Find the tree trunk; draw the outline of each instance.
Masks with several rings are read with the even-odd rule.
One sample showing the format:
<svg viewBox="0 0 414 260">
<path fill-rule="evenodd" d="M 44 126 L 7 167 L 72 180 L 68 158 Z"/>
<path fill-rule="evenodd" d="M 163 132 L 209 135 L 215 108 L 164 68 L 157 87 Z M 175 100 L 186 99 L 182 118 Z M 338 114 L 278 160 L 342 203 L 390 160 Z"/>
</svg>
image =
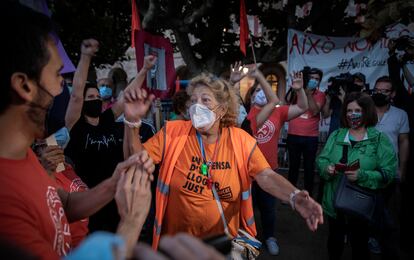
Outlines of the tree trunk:
<svg viewBox="0 0 414 260">
<path fill-rule="evenodd" d="M 174 34 L 176 39 L 176 43 L 187 66 L 189 70 L 189 72 L 191 76 L 195 76 L 196 75 L 202 71 L 202 69 L 199 63 L 193 53 L 189 39 L 187 33 L 180 32 L 179 30 L 175 29 L 173 29 Z"/>
</svg>

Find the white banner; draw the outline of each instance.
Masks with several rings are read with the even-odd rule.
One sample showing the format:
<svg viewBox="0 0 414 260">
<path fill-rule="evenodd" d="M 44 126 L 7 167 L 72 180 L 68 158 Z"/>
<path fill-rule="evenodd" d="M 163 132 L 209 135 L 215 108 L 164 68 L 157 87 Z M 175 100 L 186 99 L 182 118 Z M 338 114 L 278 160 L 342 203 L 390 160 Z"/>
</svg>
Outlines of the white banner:
<svg viewBox="0 0 414 260">
<path fill-rule="evenodd" d="M 358 72 L 363 73 L 366 77 L 366 81 L 372 88 L 377 78 L 388 74 L 387 60 L 388 58 L 388 39 L 382 38 L 374 44 L 370 43 L 367 39 L 357 38 L 323 36 L 301 32 L 293 29 L 289 29 L 288 34 L 288 73 L 302 70 L 304 66 L 314 67 L 322 70 L 324 74 L 320 87 L 322 92 L 325 90 L 327 81 L 330 77 L 337 76 L 342 73 L 350 72 L 352 74 Z"/>
</svg>

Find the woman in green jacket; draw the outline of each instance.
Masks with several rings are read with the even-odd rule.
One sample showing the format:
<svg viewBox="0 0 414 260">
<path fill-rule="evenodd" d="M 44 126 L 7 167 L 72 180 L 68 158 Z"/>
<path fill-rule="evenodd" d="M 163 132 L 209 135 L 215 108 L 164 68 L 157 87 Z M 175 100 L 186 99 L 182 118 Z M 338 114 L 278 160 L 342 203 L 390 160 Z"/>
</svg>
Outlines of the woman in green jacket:
<svg viewBox="0 0 414 260">
<path fill-rule="evenodd" d="M 317 159 L 317 165 L 320 175 L 325 181 L 324 191 L 322 204 L 324 212 L 328 217 L 329 225 L 328 250 L 330 259 L 340 259 L 343 251 L 345 234 L 349 234 L 352 248 L 352 259 L 369 259 L 368 242 L 368 224 L 365 220 L 350 216 L 335 210 L 334 205 L 334 198 L 338 183 L 342 174 L 345 174 L 348 180 L 357 184 L 362 187 L 368 188 L 374 190 L 384 188 L 392 182 L 396 174 L 397 160 L 391 144 L 386 135 L 382 134 L 374 128 L 377 122 L 377 115 L 375 110 L 375 106 L 370 96 L 363 93 L 357 93 L 355 92 L 348 95 L 343 105 L 341 115 L 341 121 L 342 127 L 331 134 L 324 148 Z M 347 170 L 343 171 L 335 170 L 335 164 L 339 164 L 344 152 L 343 146 L 347 146 L 347 165 L 359 160 L 359 169 L 351 171 Z"/>
</svg>

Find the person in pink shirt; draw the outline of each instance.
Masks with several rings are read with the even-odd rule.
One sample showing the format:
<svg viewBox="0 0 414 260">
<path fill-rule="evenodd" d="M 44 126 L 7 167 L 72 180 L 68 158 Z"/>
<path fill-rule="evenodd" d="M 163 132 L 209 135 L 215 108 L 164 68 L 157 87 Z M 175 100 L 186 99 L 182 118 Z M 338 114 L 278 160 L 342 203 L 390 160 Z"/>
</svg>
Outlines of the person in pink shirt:
<svg viewBox="0 0 414 260">
<path fill-rule="evenodd" d="M 320 112 L 326 100 L 324 92 L 319 91 L 319 87 L 323 74 L 321 70 L 316 68 L 312 68 L 303 71 L 304 75 L 306 88 L 305 91 L 308 101 L 309 108 L 305 113 L 289 122 L 288 127 L 287 145 L 289 158 L 289 173 L 288 178 L 291 183 L 296 185 L 298 180 L 301 158 L 303 155 L 304 181 L 304 188 L 312 195 L 314 180 L 314 166 L 318 145 Z M 286 99 L 292 103 L 296 103 L 296 93 L 292 92 L 288 92 Z"/>
</svg>

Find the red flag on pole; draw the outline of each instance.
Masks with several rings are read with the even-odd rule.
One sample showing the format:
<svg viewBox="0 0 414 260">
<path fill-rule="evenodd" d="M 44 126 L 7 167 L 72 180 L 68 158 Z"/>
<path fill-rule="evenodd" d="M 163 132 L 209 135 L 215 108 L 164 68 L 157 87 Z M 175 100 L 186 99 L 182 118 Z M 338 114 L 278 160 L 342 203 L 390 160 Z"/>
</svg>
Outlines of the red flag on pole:
<svg viewBox="0 0 414 260">
<path fill-rule="evenodd" d="M 136 30 L 135 37 L 135 51 L 138 71 L 143 68 L 144 61 L 144 57 L 151 54 L 157 56 L 157 63 L 147 74 L 146 79 L 144 83 L 144 87 L 149 93 L 154 94 L 157 98 L 166 99 L 170 98 L 174 92 L 174 83 L 176 79 L 176 74 L 174 64 L 174 59 L 173 55 L 174 51 L 173 47 L 169 40 L 160 35 L 156 35 L 146 32 L 143 30 Z"/>
<path fill-rule="evenodd" d="M 138 11 L 136 3 L 136 0 L 132 0 L 132 9 L 131 28 L 131 47 L 135 47 L 135 31 L 141 30 L 140 17 L 139 19 Z"/>
<path fill-rule="evenodd" d="M 249 29 L 248 25 L 246 11 L 245 2 L 244 0 L 240 0 L 240 49 L 242 53 L 246 56 L 246 44 L 249 38 Z"/>
</svg>

